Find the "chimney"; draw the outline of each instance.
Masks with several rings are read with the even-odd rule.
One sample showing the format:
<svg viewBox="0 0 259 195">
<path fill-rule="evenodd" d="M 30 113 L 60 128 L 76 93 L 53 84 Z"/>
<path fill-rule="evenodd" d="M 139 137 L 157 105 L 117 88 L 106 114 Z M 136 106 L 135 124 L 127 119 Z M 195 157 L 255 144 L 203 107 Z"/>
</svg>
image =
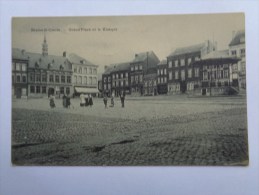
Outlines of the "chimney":
<svg viewBox="0 0 259 195">
<path fill-rule="evenodd" d="M 23 56 L 25 54 L 25 50 L 23 48 L 21 52 L 22 54 Z"/>
<path fill-rule="evenodd" d="M 66 51 L 63 52 L 63 57 L 66 57 Z"/>
<path fill-rule="evenodd" d="M 109 68 L 108 67 L 106 64 L 104 67 L 104 71 L 105 71 Z"/>
<path fill-rule="evenodd" d="M 135 54 L 135 58 L 139 57 L 138 56 L 138 54 Z"/>
</svg>

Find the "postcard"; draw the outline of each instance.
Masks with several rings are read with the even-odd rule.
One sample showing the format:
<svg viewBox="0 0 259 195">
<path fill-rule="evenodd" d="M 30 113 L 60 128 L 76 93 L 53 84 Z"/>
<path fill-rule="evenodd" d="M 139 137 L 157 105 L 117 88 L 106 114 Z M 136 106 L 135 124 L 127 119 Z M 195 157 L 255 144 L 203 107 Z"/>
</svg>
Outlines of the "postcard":
<svg viewBox="0 0 259 195">
<path fill-rule="evenodd" d="M 226 13 L 222 14 L 150 15 L 144 16 L 48 17 L 12 17 L 12 91 L 12 164 L 18 166 L 245 166 L 249 165 L 248 144 L 246 81 L 245 15 L 241 13 Z"/>
</svg>

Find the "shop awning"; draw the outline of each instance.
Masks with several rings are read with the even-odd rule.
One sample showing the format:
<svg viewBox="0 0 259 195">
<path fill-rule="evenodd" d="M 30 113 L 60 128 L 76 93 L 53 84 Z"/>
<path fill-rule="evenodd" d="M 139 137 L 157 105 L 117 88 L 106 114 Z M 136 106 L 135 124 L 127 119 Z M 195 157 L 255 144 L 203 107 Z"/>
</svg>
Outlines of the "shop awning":
<svg viewBox="0 0 259 195">
<path fill-rule="evenodd" d="M 97 88 L 89 88 L 79 87 L 75 87 L 76 92 L 79 93 L 98 93 L 99 92 Z"/>
</svg>

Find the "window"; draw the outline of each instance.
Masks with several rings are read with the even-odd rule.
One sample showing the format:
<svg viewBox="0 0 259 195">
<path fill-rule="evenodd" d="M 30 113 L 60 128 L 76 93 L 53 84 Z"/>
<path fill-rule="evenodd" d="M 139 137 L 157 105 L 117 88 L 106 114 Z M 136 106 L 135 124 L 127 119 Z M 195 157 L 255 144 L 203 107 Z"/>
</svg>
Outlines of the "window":
<svg viewBox="0 0 259 195">
<path fill-rule="evenodd" d="M 185 59 L 181 59 L 180 64 L 181 62 L 181 66 L 184 66 L 185 64 Z"/>
<path fill-rule="evenodd" d="M 157 73 L 158 76 L 160 72 L 160 71 L 158 68 Z"/>
<path fill-rule="evenodd" d="M 108 84 L 108 90 L 112 89 L 111 88 L 111 84 L 109 82 Z"/>
<path fill-rule="evenodd" d="M 175 71 L 175 79 L 179 79 L 179 72 L 177 71 Z"/>
<path fill-rule="evenodd" d="M 175 60 L 175 67 L 178 67 L 178 60 Z"/>
<path fill-rule="evenodd" d="M 172 68 L 172 61 L 169 61 L 169 63 L 168 67 L 171 68 Z"/>
<path fill-rule="evenodd" d="M 74 73 L 77 73 L 77 67 L 74 67 Z"/>
<path fill-rule="evenodd" d="M 115 74 L 114 75 L 113 73 L 112 78 L 115 79 Z"/>
<path fill-rule="evenodd" d="M 236 50 L 232 50 L 234 51 L 231 51 L 231 55 L 234 56 L 236 56 L 237 52 L 236 54 Z"/>
<path fill-rule="evenodd" d="M 125 86 L 128 86 L 128 80 L 125 81 Z"/>
<path fill-rule="evenodd" d="M 97 69 L 95 67 L 93 70 L 93 74 L 97 74 Z"/>
<path fill-rule="evenodd" d="M 35 93 L 35 87 L 34 86 L 30 86 L 30 93 Z"/>
<path fill-rule="evenodd" d="M 139 70 L 142 70 L 142 65 L 139 65 Z"/>
<path fill-rule="evenodd" d="M 111 82 L 111 77 L 109 75 L 108 79 L 108 82 Z"/>
<path fill-rule="evenodd" d="M 16 82 L 21 82 L 21 78 L 20 75 L 17 75 L 16 78 Z"/>
<path fill-rule="evenodd" d="M 36 93 L 40 93 L 40 86 L 36 86 Z"/>
<path fill-rule="evenodd" d="M 135 82 L 138 83 L 138 79 L 139 79 L 138 75 L 135 75 Z"/>
<path fill-rule="evenodd" d="M 87 74 L 87 68 L 84 68 L 84 74 Z"/>
<path fill-rule="evenodd" d="M 208 73 L 209 72 L 205 71 L 203 73 L 203 80 L 208 80 Z"/>
<path fill-rule="evenodd" d="M 60 94 L 64 94 L 64 87 L 60 87 Z"/>
<path fill-rule="evenodd" d="M 160 69 L 160 75 L 163 75 L 163 69 Z"/>
<path fill-rule="evenodd" d="M 53 75 L 49 75 L 49 82 L 54 82 L 54 76 Z"/>
<path fill-rule="evenodd" d="M 224 70 L 224 78 L 228 78 L 229 76 L 229 71 L 228 70 Z"/>
<path fill-rule="evenodd" d="M 55 75 L 55 82 L 59 83 L 59 75 Z"/>
<path fill-rule="evenodd" d="M 185 80 L 185 70 L 181 70 L 181 80 Z"/>
<path fill-rule="evenodd" d="M 94 83 L 91 83 L 95 85 L 97 82 L 97 78 L 95 77 L 94 76 L 92 82 Z M 108 85 L 109 85 L 109 84 L 108 83 Z"/>
<path fill-rule="evenodd" d="M 104 83 L 108 82 L 107 81 L 107 77 L 104 77 Z"/>
<path fill-rule="evenodd" d="M 68 87 L 66 87 L 66 94 L 69 95 L 70 93 L 70 88 Z"/>
<path fill-rule="evenodd" d="M 142 82 L 143 82 L 143 75 L 139 75 L 139 81 Z"/>
<path fill-rule="evenodd" d="M 92 68 L 90 68 L 89 71 L 90 74 L 92 74 Z"/>
<path fill-rule="evenodd" d="M 74 83 L 77 83 L 77 76 L 75 74 L 74 79 Z"/>
<path fill-rule="evenodd" d="M 167 81 L 167 77 L 164 77 L 164 81 L 166 84 Z"/>
<path fill-rule="evenodd" d="M 167 72 L 166 68 L 164 68 L 164 69 L 164 73 L 166 76 Z"/>
<path fill-rule="evenodd" d="M 120 84 L 123 88 L 124 84 L 123 79 L 120 83 Z"/>
<path fill-rule="evenodd" d="M 116 78 L 118 79 L 119 78 L 119 74 L 116 74 Z"/>
<path fill-rule="evenodd" d="M 121 73 L 121 78 L 123 78 L 123 73 Z"/>
<path fill-rule="evenodd" d="M 195 73 L 195 77 L 199 77 L 199 68 L 196 68 L 194 69 Z"/>
<path fill-rule="evenodd" d="M 164 83 L 164 79 L 165 78 L 161 77 L 161 83 Z"/>
<path fill-rule="evenodd" d="M 42 79 L 41 77 L 42 81 L 43 82 L 47 82 L 47 78 L 46 74 L 42 74 Z"/>
<path fill-rule="evenodd" d="M 63 74 L 61 77 L 61 83 L 65 83 L 65 76 Z"/>
<path fill-rule="evenodd" d="M 25 83 L 27 79 L 25 75 L 23 75 L 22 78 L 22 82 Z"/>
<path fill-rule="evenodd" d="M 134 66 L 131 66 L 131 71 L 134 71 Z"/>
<path fill-rule="evenodd" d="M 41 80 L 41 75 L 40 74 L 36 74 L 36 82 L 40 82 Z"/>
<path fill-rule="evenodd" d="M 192 61 L 192 59 L 190 58 L 188 58 L 188 65 L 190 65 Z"/>
<path fill-rule="evenodd" d="M 78 83 L 81 84 L 82 84 L 82 76 L 79 76 L 78 79 Z"/>
<path fill-rule="evenodd" d="M 160 77 L 158 77 L 157 82 L 159 85 L 160 83 Z"/>
<path fill-rule="evenodd" d="M 125 76 L 127 79 L 128 77 L 128 73 L 126 71 Z"/>
<path fill-rule="evenodd" d="M 172 80 L 172 71 L 169 71 L 169 80 Z"/>
<path fill-rule="evenodd" d="M 79 71 L 79 73 L 82 74 L 82 68 L 80 66 Z"/>
<path fill-rule="evenodd" d="M 67 76 L 67 83 L 71 83 L 71 76 Z"/>
<path fill-rule="evenodd" d="M 188 78 L 192 78 L 192 69 L 188 69 Z"/>
<path fill-rule="evenodd" d="M 26 64 L 24 62 L 22 65 L 22 71 L 26 71 Z"/>
<path fill-rule="evenodd" d="M 131 76 L 131 83 L 135 82 L 134 81 L 134 76 Z"/>
<path fill-rule="evenodd" d="M 42 93 L 45 94 L 46 94 L 47 90 L 46 91 L 46 86 L 42 86 Z"/>
<path fill-rule="evenodd" d="M 86 84 L 87 82 L 87 77 L 85 75 L 83 78 L 83 84 Z"/>
<path fill-rule="evenodd" d="M 138 65 L 135 65 L 135 70 L 138 70 Z"/>
<path fill-rule="evenodd" d="M 20 71 L 21 70 L 20 65 L 20 63 L 16 63 L 16 71 Z"/>
<path fill-rule="evenodd" d="M 89 79 L 89 84 L 92 85 L 93 84 L 93 80 L 91 76 Z"/>
</svg>

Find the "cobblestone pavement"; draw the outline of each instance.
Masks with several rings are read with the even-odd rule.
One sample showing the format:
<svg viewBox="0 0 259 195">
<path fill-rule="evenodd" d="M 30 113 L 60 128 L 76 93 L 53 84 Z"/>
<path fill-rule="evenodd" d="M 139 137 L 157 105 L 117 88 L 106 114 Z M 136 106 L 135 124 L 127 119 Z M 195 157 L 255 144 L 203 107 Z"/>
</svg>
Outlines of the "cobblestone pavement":
<svg viewBox="0 0 259 195">
<path fill-rule="evenodd" d="M 80 108 L 78 99 L 71 100 L 75 108 L 67 109 L 62 108 L 61 100 L 56 100 L 57 108 L 53 109 L 48 108 L 48 99 L 18 100 L 13 101 L 12 144 L 12 160 L 14 164 L 21 165 L 96 165 L 101 166 L 110 165 L 114 166 L 125 165 L 129 166 L 134 165 L 242 165 L 248 164 L 246 105 L 245 99 L 241 97 L 231 98 L 188 98 L 183 96 L 172 99 L 127 99 L 125 108 L 121 108 L 118 99 L 114 108 L 105 109 L 101 99 L 95 99 L 93 108 Z"/>
</svg>

